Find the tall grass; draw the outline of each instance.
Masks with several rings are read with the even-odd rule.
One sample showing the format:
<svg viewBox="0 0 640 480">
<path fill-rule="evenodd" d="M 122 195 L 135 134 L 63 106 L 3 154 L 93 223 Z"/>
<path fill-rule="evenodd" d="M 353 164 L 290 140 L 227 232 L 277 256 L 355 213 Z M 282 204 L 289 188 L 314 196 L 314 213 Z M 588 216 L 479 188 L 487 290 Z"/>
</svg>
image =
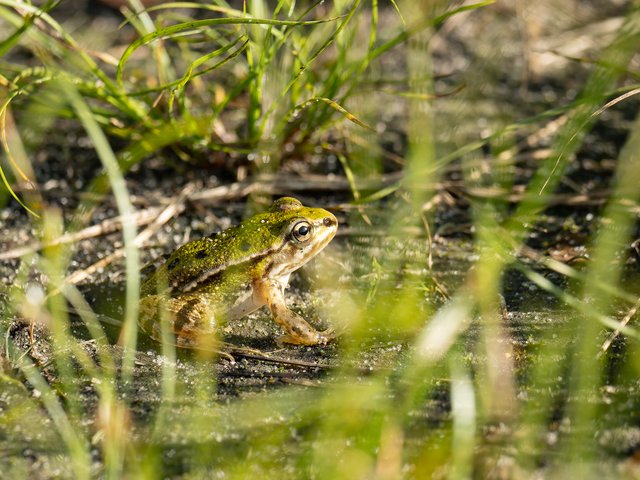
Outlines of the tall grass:
<svg viewBox="0 0 640 480">
<path fill-rule="evenodd" d="M 619 325 L 620 310 L 637 298 L 637 284 L 627 284 L 622 260 L 636 228 L 639 120 L 630 125 L 605 208 L 596 217 L 589 264 L 579 270 L 544 257 L 535 264 L 521 254 L 568 167 L 608 102 L 637 86 L 624 84 L 640 42 L 638 9 L 630 8 L 618 33 L 593 64 L 578 98 L 529 118 L 510 119 L 454 146 L 441 142 L 442 125 L 430 51 L 434 35 L 449 21 L 493 8 L 489 2 L 459 4 L 447 2 L 309 1 L 247 2 L 237 9 L 222 1 L 206 4 L 173 1 L 145 9 L 135 0 L 122 12 L 137 36 L 118 56 L 85 48 L 55 17 L 55 1 L 39 7 L 17 0 L 0 0 L 0 21 L 6 33 L 0 41 L 0 124 L 5 154 L 1 172 L 7 192 L 29 212 L 46 248 L 21 259 L 14 288 L 7 288 L 7 306 L 2 321 L 5 364 L 33 390 L 62 443 L 49 448 L 71 461 L 63 475 L 82 478 L 162 477 L 166 476 L 246 478 L 257 475 L 281 478 L 282 471 L 299 478 L 525 478 L 539 473 L 558 478 L 616 471 L 594 441 L 596 430 L 607 429 L 603 391 L 629 388 L 627 400 L 638 409 L 640 393 L 632 387 L 639 370 L 637 328 Z M 328 262 L 352 266 L 338 292 L 326 293 L 335 278 L 319 281 L 330 301 L 326 313 L 343 332 L 333 357 L 336 367 L 314 387 L 287 386 L 224 403 L 216 401 L 215 361 L 208 355 L 187 357 L 193 376 L 178 374 L 172 345 L 164 345 L 157 409 L 138 418 L 132 398 L 136 387 L 137 313 L 139 256 L 126 175 L 131 168 L 158 152 L 198 169 L 212 150 L 251 158 L 251 179 L 260 181 L 292 157 L 335 156 L 352 190 L 348 224 L 358 230 L 386 232 L 379 246 L 366 250 L 366 264 L 349 255 L 355 236 L 342 241 Z M 469 196 L 474 233 L 465 266 L 474 266 L 445 296 L 434 261 L 434 198 L 452 164 L 460 166 L 466 188 L 508 187 L 517 183 L 499 153 L 487 160 L 483 151 L 515 143 L 517 135 L 534 131 L 559 114 L 568 119 L 554 137 L 550 152 L 537 166 L 518 201 Z M 126 287 L 120 358 L 78 290 L 65 282 L 74 248 L 54 244 L 63 233 L 81 228 L 110 193 L 123 220 Z M 62 119 L 84 130 L 102 166 L 72 216 L 43 203 L 29 156 L 37 141 L 54 132 Z M 561 308 L 544 313 L 559 324 L 540 331 L 530 352 L 514 350 L 513 322 L 504 315 L 502 295 L 514 270 L 559 300 Z M 395 184 L 380 181 L 387 165 L 381 155 L 379 121 L 389 102 L 403 106 L 407 142 Z M 10 323 L 16 315 L 50 328 L 54 375 L 11 342 Z M 615 358 L 599 353 L 602 333 L 620 329 L 623 367 L 611 374 Z M 88 355 L 86 342 L 72 333 L 67 305 L 79 311 L 97 355 Z M 34 265 L 46 274 L 46 284 L 38 288 L 28 280 L 28 269 Z M 79 388 L 91 383 L 97 399 L 91 406 L 80 401 Z M 400 90 L 383 69 L 389 63 L 401 70 Z M 376 368 L 363 372 L 367 352 L 383 357 Z M 559 285 L 550 280 L 550 270 L 570 279 Z M 22 51 L 30 54 L 28 65 L 19 60 Z M 488 174 L 477 166 L 489 162 Z"/>
</svg>

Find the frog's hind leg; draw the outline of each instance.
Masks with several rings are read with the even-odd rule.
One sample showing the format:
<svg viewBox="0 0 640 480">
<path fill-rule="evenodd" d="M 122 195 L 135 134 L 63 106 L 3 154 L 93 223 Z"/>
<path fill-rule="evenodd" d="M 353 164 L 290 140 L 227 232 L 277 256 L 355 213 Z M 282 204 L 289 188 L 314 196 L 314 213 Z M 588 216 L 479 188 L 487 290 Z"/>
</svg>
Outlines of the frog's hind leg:
<svg viewBox="0 0 640 480">
<path fill-rule="evenodd" d="M 140 313 L 139 322 L 141 329 L 147 333 L 150 337 L 159 342 L 163 342 L 163 321 L 166 326 L 166 332 L 171 333 L 174 339 L 166 339 L 180 348 L 214 350 L 217 343 L 216 338 L 217 326 L 213 306 L 203 296 L 185 296 L 170 298 L 158 295 L 150 295 L 140 300 Z"/>
</svg>

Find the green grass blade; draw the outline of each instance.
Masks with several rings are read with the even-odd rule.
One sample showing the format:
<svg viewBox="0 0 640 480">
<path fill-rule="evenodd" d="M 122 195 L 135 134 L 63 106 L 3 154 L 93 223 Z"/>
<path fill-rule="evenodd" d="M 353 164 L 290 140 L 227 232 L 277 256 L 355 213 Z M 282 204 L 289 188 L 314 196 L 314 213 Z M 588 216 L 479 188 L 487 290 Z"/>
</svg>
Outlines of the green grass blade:
<svg viewBox="0 0 640 480">
<path fill-rule="evenodd" d="M 127 48 L 123 53 L 117 68 L 116 80 L 119 85 L 123 85 L 123 72 L 125 64 L 131 55 L 139 48 L 158 40 L 197 34 L 209 27 L 217 26 L 238 25 L 265 25 L 288 26 L 306 26 L 336 21 L 336 18 L 310 21 L 294 21 L 263 19 L 245 18 L 216 18 L 186 22 L 160 29 L 143 36 L 132 43 Z"/>
<path fill-rule="evenodd" d="M 137 323 L 140 282 L 139 273 L 140 269 L 139 252 L 134 242 L 136 234 L 136 227 L 133 221 L 126 221 L 133 211 L 124 179 L 122 170 L 109 144 L 107 139 L 94 118 L 88 106 L 75 89 L 69 82 L 61 82 L 60 86 L 67 96 L 70 103 L 94 144 L 96 152 L 103 164 L 108 179 L 114 194 L 120 215 L 125 219 L 123 223 L 123 231 L 124 247 L 126 251 L 126 260 L 125 267 L 127 282 L 126 286 L 124 323 L 122 337 L 125 350 L 122 368 L 124 381 L 129 381 L 133 372 L 133 366 L 134 356 L 137 339 Z"/>
</svg>

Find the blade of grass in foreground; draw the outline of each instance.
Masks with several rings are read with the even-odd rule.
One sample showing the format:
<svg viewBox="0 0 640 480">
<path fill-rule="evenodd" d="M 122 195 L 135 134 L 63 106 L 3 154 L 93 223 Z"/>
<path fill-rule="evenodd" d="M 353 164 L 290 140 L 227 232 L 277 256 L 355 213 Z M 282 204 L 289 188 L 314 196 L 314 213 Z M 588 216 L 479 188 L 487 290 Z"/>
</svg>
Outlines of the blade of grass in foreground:
<svg viewBox="0 0 640 480">
<path fill-rule="evenodd" d="M 128 384 L 133 373 L 133 365 L 137 340 L 137 324 L 140 281 L 139 273 L 140 269 L 139 253 L 135 244 L 136 228 L 131 216 L 133 209 L 129 197 L 122 171 L 106 137 L 93 117 L 89 108 L 86 103 L 80 96 L 71 82 L 58 80 L 59 87 L 66 96 L 86 130 L 94 145 L 97 154 L 103 165 L 115 198 L 119 213 L 123 220 L 123 237 L 126 254 L 125 261 L 126 283 L 124 323 L 121 340 L 125 349 L 122 368 L 124 383 Z"/>
<path fill-rule="evenodd" d="M 68 440 L 83 443 L 83 437 L 88 434 L 83 427 L 87 413 L 83 408 L 80 391 L 81 383 L 90 379 L 95 386 L 99 399 L 96 414 L 96 434 L 93 438 L 101 438 L 98 444 L 102 449 L 107 478 L 114 479 L 121 478 L 124 456 L 128 436 L 127 423 L 122 418 L 127 409 L 120 405 L 115 394 L 116 384 L 115 369 L 100 327 L 87 322 L 89 329 L 94 335 L 99 357 L 103 361 L 98 365 L 89 355 L 82 341 L 74 337 L 71 332 L 66 303 L 60 292 L 65 289 L 63 284 L 69 257 L 69 248 L 65 244 L 45 247 L 42 261 L 43 269 L 47 275 L 49 291 L 58 292 L 49 296 L 48 303 L 51 318 L 50 327 L 58 387 L 63 394 L 70 422 L 75 428 L 77 440 Z M 44 243 L 51 243 L 52 239 L 58 238 L 62 231 L 62 220 L 59 212 L 48 211 L 43 217 Z M 63 437 L 70 435 L 64 431 L 67 427 L 64 422 L 57 422 L 58 430 Z M 88 455 L 88 453 L 74 452 L 79 447 L 75 446 L 68 451 L 72 459 L 77 455 Z M 75 466 L 76 471 L 83 470 L 83 466 Z M 57 415 L 55 409 L 50 411 L 50 415 Z"/>
<path fill-rule="evenodd" d="M 27 380 L 41 395 L 41 402 L 52 420 L 64 443 L 69 454 L 71 463 L 75 478 L 82 479 L 89 479 L 91 470 L 90 466 L 91 460 L 88 443 L 70 421 L 66 412 L 55 392 L 43 378 L 40 371 L 27 356 L 19 355 L 16 359 L 17 364 Z"/>
<path fill-rule="evenodd" d="M 630 129 L 630 135 L 619 156 L 614 189 L 600 222 L 601 226 L 593 246 L 592 259 L 581 300 L 597 311 L 605 314 L 612 310 L 612 306 L 609 297 L 602 294 L 597 285 L 599 280 L 612 285 L 619 285 L 622 268 L 622 263 L 617 260 L 621 248 L 626 250 L 637 215 L 624 206 L 626 204 L 638 205 L 640 198 L 638 183 L 640 176 L 640 116 L 638 116 Z M 602 327 L 596 322 L 578 320 L 574 330 L 577 336 L 576 351 L 576 360 L 572 366 L 570 390 L 575 394 L 569 396 L 568 415 L 571 420 L 571 432 L 565 447 L 568 451 L 570 464 L 577 468 L 583 468 L 582 472 L 571 470 L 572 474 L 587 475 L 590 471 L 585 459 L 591 457 L 593 437 L 593 423 L 599 416 L 597 411 L 598 403 L 591 401 L 589 397 L 596 394 L 603 380 L 602 370 L 605 366 L 598 354 L 600 348 L 599 333 Z M 558 469 L 562 472 L 566 469 L 562 466 Z"/>
<path fill-rule="evenodd" d="M 561 465 L 555 465 L 561 475 L 580 462 L 579 450 L 586 454 L 584 466 L 593 452 L 585 453 L 584 447 L 591 446 L 592 439 L 586 437 L 593 428 L 588 423 L 594 420 L 595 410 L 587 397 L 594 394 L 597 374 L 603 366 L 597 362 L 597 334 L 602 328 L 602 324 L 611 320 L 606 314 L 608 307 L 601 302 L 612 297 L 600 286 L 605 282 L 615 289 L 619 272 L 613 263 L 605 267 L 613 251 L 608 234 L 595 241 L 597 255 L 605 258 L 582 275 L 584 294 L 582 299 L 571 297 L 535 272 L 524 272 L 536 283 L 546 290 L 557 295 L 576 311 L 570 327 L 564 328 L 547 340 L 540 338 L 540 348 L 535 355 L 541 359 L 533 366 L 521 419 L 518 451 L 522 465 L 532 468 L 536 460 L 529 452 L 534 451 L 543 456 L 545 449 L 530 446 L 532 437 L 542 444 L 560 398 L 548 395 L 549 379 L 564 378 L 567 367 L 572 371 L 569 396 L 575 398 L 573 405 L 574 428 L 583 430 L 562 444 L 565 457 L 572 458 L 565 468 Z M 545 205 L 540 190 L 551 191 L 557 186 L 571 155 L 579 148 L 581 141 L 594 120 L 593 115 L 600 107 L 637 49 L 640 16 L 637 10 L 630 12 L 623 28 L 615 39 L 603 52 L 601 57 L 614 60 L 615 67 L 599 65 L 591 76 L 567 123 L 562 128 L 554 141 L 553 152 L 543 164 L 528 187 L 525 199 L 518 207 L 516 214 L 507 222 L 505 232 L 519 240 L 531 226 L 535 216 Z M 619 211 L 612 220 L 620 222 L 621 241 L 628 233 L 628 219 Z M 577 339 L 579 344 L 575 356 L 566 347 Z M 617 166 L 624 168 L 622 155 Z M 589 297 L 595 299 L 595 303 L 585 300 Z M 615 322 L 611 322 L 608 328 L 615 328 Z"/>
<path fill-rule="evenodd" d="M 67 315 L 64 300 L 59 293 L 51 294 L 58 291 L 60 279 L 64 278 L 68 257 L 65 246 L 44 249 L 43 257 L 27 255 L 16 276 L 16 283 L 11 289 L 12 309 L 16 309 L 16 314 L 32 325 L 50 329 L 52 355 L 50 359 L 55 365 L 55 386 L 49 384 L 51 377 L 49 372 L 45 381 L 43 366 L 34 362 L 28 352 L 16 347 L 9 333 L 9 326 L 14 316 L 7 317 L 7 323 L 2 322 L 7 331 L 3 331 L 5 344 L 2 352 L 15 368 L 21 371 L 27 383 L 33 390 L 33 398 L 40 402 L 50 419 L 62 445 L 54 446 L 56 453 L 64 456 L 74 477 L 81 479 L 90 479 L 91 458 L 90 445 L 86 440 L 85 432 L 83 428 L 83 412 L 78 392 L 77 371 L 72 357 L 74 349 L 79 343 L 70 335 Z M 62 223 L 60 212 L 52 210 L 43 215 L 42 228 L 44 239 L 58 236 Z M 30 269 L 36 266 L 48 279 L 47 284 L 42 286 L 28 281 Z M 45 295 L 45 291 L 49 291 L 49 298 Z"/>
<path fill-rule="evenodd" d="M 607 59 L 606 65 L 598 65 L 591 75 L 581 94 L 582 103 L 578 104 L 568 120 L 555 137 L 551 153 L 536 172 L 534 178 L 529 182 L 524 200 L 519 204 L 516 212 L 506 224 L 507 229 L 521 238 L 526 232 L 527 226 L 532 224 L 535 216 L 546 205 L 542 191 L 554 191 L 560 180 L 572 156 L 580 146 L 584 137 L 594 121 L 593 115 L 603 104 L 606 97 L 620 78 L 624 75 L 631 60 L 638 50 L 640 43 L 640 10 L 632 9 L 627 16 L 624 24 L 613 41 L 602 53 L 599 57 Z"/>
</svg>

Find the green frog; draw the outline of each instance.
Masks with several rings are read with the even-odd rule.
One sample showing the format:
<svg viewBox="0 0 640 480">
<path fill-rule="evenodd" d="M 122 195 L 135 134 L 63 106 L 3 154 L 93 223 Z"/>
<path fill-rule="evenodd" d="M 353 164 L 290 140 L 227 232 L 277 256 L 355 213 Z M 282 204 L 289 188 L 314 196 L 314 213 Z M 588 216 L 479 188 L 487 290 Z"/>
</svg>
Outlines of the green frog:
<svg viewBox="0 0 640 480">
<path fill-rule="evenodd" d="M 175 337 L 175 345 L 185 348 L 197 348 L 211 344 L 222 323 L 241 318 L 266 305 L 277 323 L 286 333 L 279 342 L 302 345 L 325 344 L 334 337 L 332 330 L 319 332 L 286 306 L 284 291 L 288 284 L 290 275 L 326 247 L 336 234 L 338 223 L 335 215 L 323 209 L 306 207 L 296 198 L 284 197 L 275 201 L 268 211 L 249 218 L 238 225 L 207 237 L 189 242 L 178 248 L 142 282 L 139 323 L 142 330 L 159 342 L 162 337 L 161 322 L 165 321 Z"/>
</svg>

